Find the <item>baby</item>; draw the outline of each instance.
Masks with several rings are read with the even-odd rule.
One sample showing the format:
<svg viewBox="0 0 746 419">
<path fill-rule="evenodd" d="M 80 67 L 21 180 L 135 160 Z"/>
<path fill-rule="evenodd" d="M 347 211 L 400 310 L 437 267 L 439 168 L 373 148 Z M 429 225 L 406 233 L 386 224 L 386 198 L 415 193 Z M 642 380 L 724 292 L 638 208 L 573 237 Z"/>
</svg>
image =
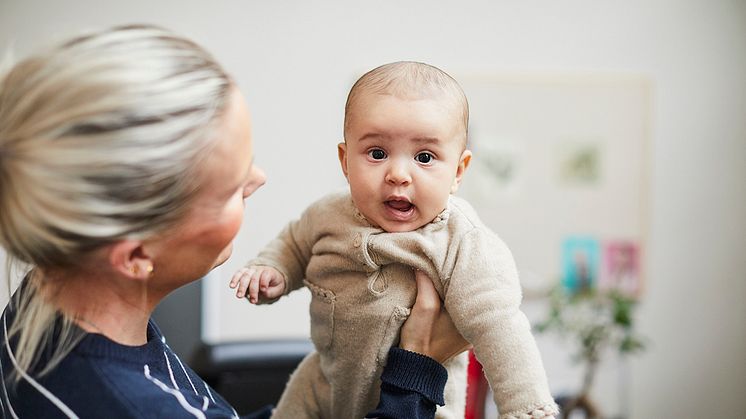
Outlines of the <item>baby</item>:
<svg viewBox="0 0 746 419">
<path fill-rule="evenodd" d="M 423 63 L 397 62 L 378 67 L 362 76 L 352 87 L 345 106 L 344 142 L 338 145 L 339 160 L 351 192 L 332 194 L 313 204 L 230 281 L 239 298 L 247 297 L 251 303 L 270 302 L 305 285 L 311 290 L 311 335 L 316 351 L 307 356 L 294 373 L 275 411 L 276 418 L 359 418 L 375 407 L 388 350 L 398 341 L 399 330 L 415 300 L 416 292 L 413 269 L 425 271 L 432 279 L 457 328 L 474 347 L 475 354 L 483 366 L 502 418 L 549 418 L 558 411 L 549 391 L 544 368 L 527 320 L 519 308 L 522 293 L 512 255 L 503 242 L 481 222 L 468 202 L 451 195 L 457 190 L 472 155 L 467 148 L 468 102 L 458 83 L 443 71 Z M 445 364 L 449 374 L 444 406 L 438 409 L 436 418 L 464 418 L 466 354 Z"/>
</svg>

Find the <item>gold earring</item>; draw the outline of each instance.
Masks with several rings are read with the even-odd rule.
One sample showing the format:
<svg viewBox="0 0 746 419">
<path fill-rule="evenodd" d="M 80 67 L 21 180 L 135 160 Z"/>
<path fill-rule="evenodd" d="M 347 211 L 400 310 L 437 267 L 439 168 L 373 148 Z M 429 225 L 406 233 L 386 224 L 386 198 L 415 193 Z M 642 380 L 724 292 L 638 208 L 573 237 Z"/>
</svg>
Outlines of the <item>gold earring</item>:
<svg viewBox="0 0 746 419">
<path fill-rule="evenodd" d="M 148 274 L 148 275 L 152 275 L 154 271 L 154 266 L 152 264 L 147 266 L 146 270 Z"/>
</svg>

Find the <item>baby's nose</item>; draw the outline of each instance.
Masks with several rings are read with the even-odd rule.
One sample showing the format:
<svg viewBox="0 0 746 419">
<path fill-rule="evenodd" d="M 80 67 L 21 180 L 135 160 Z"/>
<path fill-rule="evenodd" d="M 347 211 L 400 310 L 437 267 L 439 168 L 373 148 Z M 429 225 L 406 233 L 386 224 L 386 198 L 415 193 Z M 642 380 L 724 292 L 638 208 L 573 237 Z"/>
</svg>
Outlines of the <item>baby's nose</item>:
<svg viewBox="0 0 746 419">
<path fill-rule="evenodd" d="M 391 184 L 398 185 L 407 184 L 411 183 L 411 177 L 405 165 L 401 164 L 392 164 L 389 169 L 386 176 L 386 182 Z"/>
</svg>

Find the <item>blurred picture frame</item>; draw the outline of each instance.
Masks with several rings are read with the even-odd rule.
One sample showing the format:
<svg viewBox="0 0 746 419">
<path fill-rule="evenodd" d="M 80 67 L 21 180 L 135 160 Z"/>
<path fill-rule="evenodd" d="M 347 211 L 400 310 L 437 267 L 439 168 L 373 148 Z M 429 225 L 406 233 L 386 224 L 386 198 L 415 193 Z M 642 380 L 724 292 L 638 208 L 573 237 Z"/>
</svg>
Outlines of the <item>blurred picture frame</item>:
<svg viewBox="0 0 746 419">
<path fill-rule="evenodd" d="M 628 297 L 639 298 L 642 290 L 641 275 L 641 252 L 640 247 L 636 242 L 625 240 L 615 240 L 604 243 L 603 268 L 599 288 L 606 291 L 617 291 Z"/>
<path fill-rule="evenodd" d="M 630 291 L 639 296 L 646 281 L 646 248 L 649 232 L 650 123 L 654 84 L 645 74 L 574 73 L 490 73 L 464 71 L 454 74 L 468 96 L 470 113 L 470 146 L 473 151 L 472 165 L 457 193 L 469 200 L 485 222 L 507 243 L 515 257 L 523 285 L 532 289 L 529 295 L 538 298 L 545 294 L 546 285 L 561 282 L 564 287 L 575 290 L 588 286 L 599 288 L 611 281 L 606 264 L 606 243 L 623 239 L 634 243 L 635 268 L 630 277 Z M 586 262 L 572 260 L 574 252 L 590 259 Z M 578 268 L 587 262 L 589 271 L 583 274 Z"/>
<path fill-rule="evenodd" d="M 572 236 L 564 240 L 562 246 L 562 278 L 561 283 L 566 290 L 572 293 L 581 293 L 589 291 L 596 288 L 599 282 L 600 254 L 600 244 L 598 240 L 592 237 Z"/>
</svg>

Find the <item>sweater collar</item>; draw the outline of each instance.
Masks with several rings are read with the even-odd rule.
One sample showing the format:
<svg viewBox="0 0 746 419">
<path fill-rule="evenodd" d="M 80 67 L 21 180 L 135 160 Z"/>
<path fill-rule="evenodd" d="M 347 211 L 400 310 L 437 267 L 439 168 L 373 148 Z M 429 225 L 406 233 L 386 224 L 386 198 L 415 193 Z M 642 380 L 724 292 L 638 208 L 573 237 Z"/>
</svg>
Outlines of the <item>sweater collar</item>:
<svg viewBox="0 0 746 419">
<path fill-rule="evenodd" d="M 131 346 L 120 344 L 101 334 L 95 333 L 87 333 L 75 349 L 74 352 L 89 356 L 96 357 L 116 358 L 121 360 L 137 362 L 139 360 L 146 359 L 165 350 L 166 345 L 165 339 L 151 319 L 148 323 L 147 336 L 147 343 L 137 346 Z"/>
</svg>

